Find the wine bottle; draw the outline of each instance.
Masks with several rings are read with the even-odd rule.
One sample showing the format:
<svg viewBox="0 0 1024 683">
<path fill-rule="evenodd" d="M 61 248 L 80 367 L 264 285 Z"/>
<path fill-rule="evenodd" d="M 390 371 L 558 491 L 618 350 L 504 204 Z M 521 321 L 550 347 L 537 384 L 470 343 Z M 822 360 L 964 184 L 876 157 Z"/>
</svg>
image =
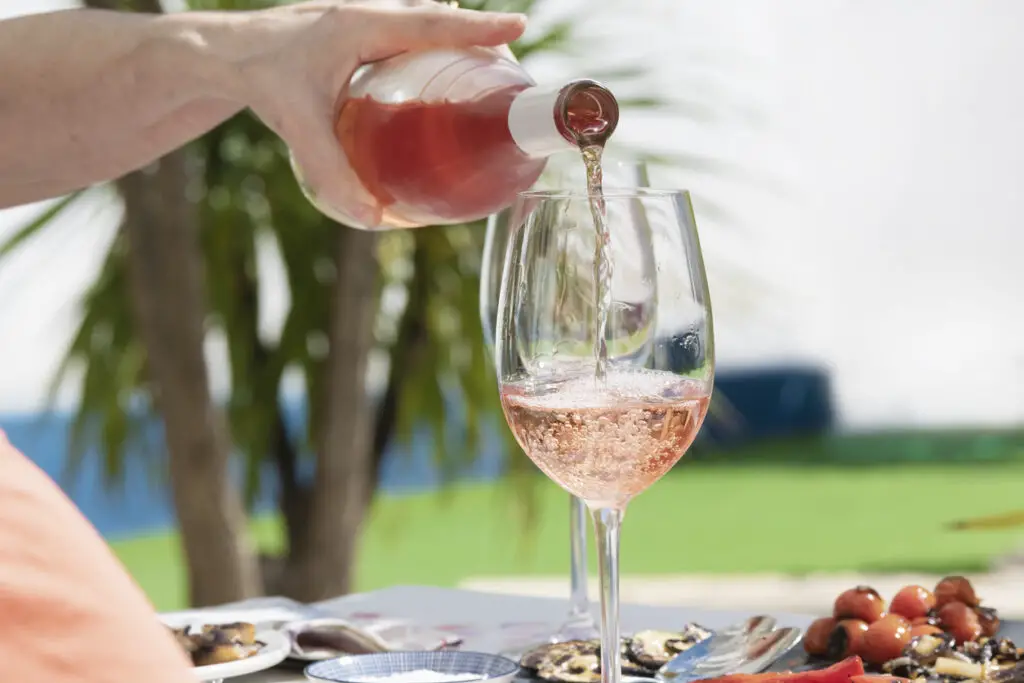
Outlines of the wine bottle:
<svg viewBox="0 0 1024 683">
<path fill-rule="evenodd" d="M 548 156 L 559 152 L 576 150 L 607 138 L 618 124 L 618 105 L 612 93 L 594 80 L 576 80 L 552 89 L 538 87 L 507 48 L 473 48 L 456 50 L 442 49 L 406 54 L 363 66 L 355 74 L 335 120 L 335 133 L 346 160 L 363 186 L 383 209 L 381 225 L 362 225 L 347 206 L 330 206 L 318 199 L 302 181 L 302 170 L 293 162 L 293 168 L 307 197 L 320 211 L 344 224 L 361 229 L 384 229 L 460 223 L 482 218 L 512 204 L 518 192 L 530 188 L 543 171 Z"/>
</svg>

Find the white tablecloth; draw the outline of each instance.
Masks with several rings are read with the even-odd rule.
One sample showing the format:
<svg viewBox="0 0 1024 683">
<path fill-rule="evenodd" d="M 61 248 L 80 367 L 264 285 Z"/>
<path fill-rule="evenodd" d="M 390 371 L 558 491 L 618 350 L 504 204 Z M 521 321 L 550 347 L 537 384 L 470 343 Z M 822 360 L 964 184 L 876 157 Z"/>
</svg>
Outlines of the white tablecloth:
<svg viewBox="0 0 1024 683">
<path fill-rule="evenodd" d="M 567 614 L 568 604 L 566 600 L 514 596 L 423 586 L 400 586 L 374 592 L 347 596 L 315 605 L 320 610 L 345 619 L 357 613 L 376 613 L 395 618 L 406 618 L 417 623 L 434 626 L 450 624 L 473 624 L 472 634 L 466 636 L 462 649 L 494 652 L 502 649 L 501 625 L 510 622 L 533 622 L 560 623 Z M 681 608 L 638 605 L 623 605 L 621 611 L 622 629 L 626 632 L 647 628 L 675 629 L 687 622 L 696 622 L 711 628 L 720 628 L 746 617 L 748 613 L 729 611 L 713 611 Z M 276 669 L 257 674 L 231 679 L 229 683 L 300 683 L 306 680 L 300 671 Z M 794 614 L 773 614 L 781 626 L 807 626 L 813 616 Z"/>
</svg>

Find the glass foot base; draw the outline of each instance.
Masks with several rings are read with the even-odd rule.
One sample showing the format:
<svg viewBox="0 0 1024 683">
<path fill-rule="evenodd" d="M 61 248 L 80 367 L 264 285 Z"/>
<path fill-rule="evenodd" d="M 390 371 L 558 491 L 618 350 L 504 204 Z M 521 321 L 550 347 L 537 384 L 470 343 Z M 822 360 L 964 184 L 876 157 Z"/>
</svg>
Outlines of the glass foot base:
<svg viewBox="0 0 1024 683">
<path fill-rule="evenodd" d="M 553 643 L 563 642 L 573 640 L 591 640 L 600 639 L 601 633 L 599 628 L 592 616 L 588 613 L 584 613 L 568 621 L 562 625 L 558 631 L 549 638 L 548 642 Z"/>
<path fill-rule="evenodd" d="M 539 625 L 526 631 L 522 631 L 514 635 L 506 635 L 507 639 L 499 653 L 503 656 L 518 660 L 524 653 L 541 646 L 573 640 L 600 640 L 600 630 L 592 616 L 588 614 L 583 614 L 557 626 L 553 625 L 547 626 Z"/>
</svg>

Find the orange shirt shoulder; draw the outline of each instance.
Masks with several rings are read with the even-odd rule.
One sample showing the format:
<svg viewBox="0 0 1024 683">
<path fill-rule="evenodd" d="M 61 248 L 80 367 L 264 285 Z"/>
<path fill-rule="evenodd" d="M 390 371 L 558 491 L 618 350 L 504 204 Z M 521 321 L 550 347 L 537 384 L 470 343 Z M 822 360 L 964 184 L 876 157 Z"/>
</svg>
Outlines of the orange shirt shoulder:
<svg viewBox="0 0 1024 683">
<path fill-rule="evenodd" d="M 96 531 L 46 474 L 11 446 L 0 431 L 0 680 L 30 683 L 120 683 L 143 680 L 149 683 L 194 683 L 186 658 L 166 629 L 157 620 L 150 604 Z"/>
</svg>

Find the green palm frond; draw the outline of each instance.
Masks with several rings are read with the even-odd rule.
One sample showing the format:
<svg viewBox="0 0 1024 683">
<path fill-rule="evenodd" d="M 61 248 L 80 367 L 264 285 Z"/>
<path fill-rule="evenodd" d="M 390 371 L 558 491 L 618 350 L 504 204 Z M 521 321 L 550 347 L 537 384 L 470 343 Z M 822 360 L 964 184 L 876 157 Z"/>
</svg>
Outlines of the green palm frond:
<svg viewBox="0 0 1024 683">
<path fill-rule="evenodd" d="M 153 434 L 146 429 L 149 412 L 141 398 L 146 395 L 145 352 L 136 334 L 128 297 L 126 247 L 123 234 L 118 233 L 104 261 L 96 280 L 86 292 L 82 306 L 84 314 L 50 386 L 49 393 L 52 402 L 60 385 L 78 370 L 82 370 L 79 405 L 70 430 L 68 467 L 63 476 L 73 478 L 77 475 L 92 445 L 98 446 L 102 459 L 102 471 L 106 485 L 112 488 L 122 483 L 127 457 L 133 452 L 145 455 L 155 452 Z"/>
</svg>

